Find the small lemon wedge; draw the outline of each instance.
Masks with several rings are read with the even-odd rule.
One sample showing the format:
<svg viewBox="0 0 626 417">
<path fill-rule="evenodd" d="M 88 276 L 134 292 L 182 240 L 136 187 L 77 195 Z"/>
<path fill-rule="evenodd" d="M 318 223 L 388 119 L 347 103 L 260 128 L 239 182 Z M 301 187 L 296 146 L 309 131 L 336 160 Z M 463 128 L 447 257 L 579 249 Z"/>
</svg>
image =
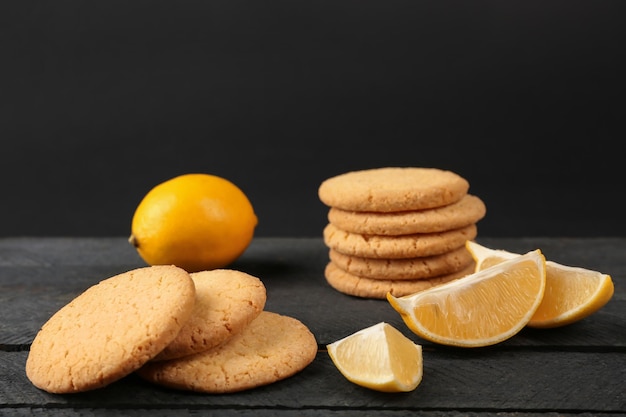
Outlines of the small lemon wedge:
<svg viewBox="0 0 626 417">
<path fill-rule="evenodd" d="M 421 382 L 423 374 L 423 368 L 422 347 L 409 339 L 398 330 L 386 322 L 382 322 L 352 334 L 327 346 L 329 356 L 337 368 L 346 379 L 358 385 L 374 390 L 385 392 L 406 392 L 414 390 Z"/>
</svg>

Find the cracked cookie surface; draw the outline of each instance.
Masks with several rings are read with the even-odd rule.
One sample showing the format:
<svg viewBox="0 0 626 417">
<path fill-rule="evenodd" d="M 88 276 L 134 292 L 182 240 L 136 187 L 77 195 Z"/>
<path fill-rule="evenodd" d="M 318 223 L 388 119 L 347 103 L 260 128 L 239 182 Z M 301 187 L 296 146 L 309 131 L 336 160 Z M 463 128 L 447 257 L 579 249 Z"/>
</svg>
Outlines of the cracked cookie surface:
<svg viewBox="0 0 626 417">
<path fill-rule="evenodd" d="M 321 201 L 328 206 L 346 210 L 384 212 L 425 209 L 442 206 L 456 202 L 468 193 L 469 181 L 454 172 L 433 168 L 411 167 L 386 167 L 344 173 L 327 179 L 321 183 L 318 189 L 318 195 Z"/>
<path fill-rule="evenodd" d="M 303 323 L 294 318 L 267 311 L 263 312 L 240 332 L 218 347 L 193 355 L 167 361 L 150 362 L 136 372 L 139 376 L 150 382 L 171 388 L 208 393 L 230 393 L 250 389 L 269 384 L 293 375 L 302 370 L 313 361 L 317 353 L 318 347 L 315 337 Z"/>
<path fill-rule="evenodd" d="M 411 294 L 425 290 L 436 286 L 468 275 L 474 271 L 474 263 L 456 272 L 426 279 L 400 280 L 379 279 L 360 277 L 349 273 L 336 266 L 333 262 L 329 262 L 325 269 L 325 277 L 329 285 L 340 292 L 350 295 L 364 298 L 385 299 L 388 292 L 395 296 L 402 296 Z"/>
<path fill-rule="evenodd" d="M 152 266 L 128 271 L 104 280 L 83 292 L 55 313 L 42 327 L 33 340 L 26 363 L 26 374 L 30 381 L 40 389 L 53 393 L 75 393 L 103 387 L 131 373 L 153 358 L 173 340 L 192 313 L 195 301 L 195 285 L 187 272 L 175 266 Z"/>
<path fill-rule="evenodd" d="M 404 235 L 408 234 L 440 232 L 459 228 L 476 223 L 486 215 L 486 207 L 483 201 L 476 196 L 468 194 L 456 202 L 444 206 L 429 209 L 394 212 L 362 212 L 341 210 L 335 207 L 330 208 L 328 214 L 328 220 L 338 228 L 353 233 L 380 235 Z"/>
<path fill-rule="evenodd" d="M 361 277 L 398 280 L 407 279 L 424 279 L 455 272 L 473 263 L 473 257 L 464 245 L 443 254 L 421 257 L 401 259 L 383 259 L 367 258 L 345 255 L 334 250 L 329 249 L 329 258 L 336 266 L 350 273 Z"/>
<path fill-rule="evenodd" d="M 189 274 L 195 283 L 196 291 L 196 303 L 191 317 L 183 327 L 174 341 L 165 348 L 154 360 L 165 360 L 190 355 L 210 349 L 221 344 L 239 332 L 260 314 L 264 308 L 266 300 L 266 290 L 261 280 L 256 277 L 240 271 L 227 269 L 216 269 Z"/>
<path fill-rule="evenodd" d="M 477 234 L 477 226 L 473 224 L 462 228 L 441 232 L 395 236 L 371 235 L 365 235 L 347 232 L 336 227 L 330 223 L 323 229 L 323 236 L 324 242 L 329 248 L 346 255 L 358 256 L 368 258 L 381 258 L 390 259 L 422 257 L 441 254 L 463 246 L 467 240 L 473 240 Z"/>
</svg>

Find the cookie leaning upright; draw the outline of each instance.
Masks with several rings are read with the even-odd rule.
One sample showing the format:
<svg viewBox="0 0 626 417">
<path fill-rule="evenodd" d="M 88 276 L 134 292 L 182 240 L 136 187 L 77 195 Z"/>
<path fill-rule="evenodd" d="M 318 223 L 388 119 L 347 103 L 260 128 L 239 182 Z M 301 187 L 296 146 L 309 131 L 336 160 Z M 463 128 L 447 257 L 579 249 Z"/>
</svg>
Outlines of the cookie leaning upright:
<svg viewBox="0 0 626 417">
<path fill-rule="evenodd" d="M 189 274 L 194 282 L 196 290 L 196 300 L 193 313 L 190 318 L 182 328 L 175 340 L 153 359 L 157 361 L 177 358 L 205 351 L 220 345 L 241 331 L 263 311 L 266 301 L 266 288 L 260 279 L 240 271 L 228 269 L 213 269 Z"/>
<path fill-rule="evenodd" d="M 474 262 L 464 243 L 477 237 L 476 223 L 486 215 L 486 207 L 480 198 L 469 194 L 469 181 L 454 172 L 433 168 L 407 167 L 388 167 L 344 173 L 323 181 L 318 190 L 319 199 L 329 207 L 327 224 L 323 231 L 324 242 L 329 249 L 329 262 L 324 273 L 328 284 L 335 289 L 349 295 L 370 298 L 385 298 L 387 292 L 400 296 L 416 292 L 468 274 Z"/>
<path fill-rule="evenodd" d="M 53 393 L 76 393 L 103 387 L 135 371 L 152 359 L 174 340 L 193 312 L 195 301 L 195 285 L 189 274 L 182 269 L 174 266 L 153 266 L 133 270 L 108 278 L 89 288 L 55 313 L 42 327 L 34 339 L 26 363 L 26 374 L 30 381 L 40 389 Z"/>
</svg>

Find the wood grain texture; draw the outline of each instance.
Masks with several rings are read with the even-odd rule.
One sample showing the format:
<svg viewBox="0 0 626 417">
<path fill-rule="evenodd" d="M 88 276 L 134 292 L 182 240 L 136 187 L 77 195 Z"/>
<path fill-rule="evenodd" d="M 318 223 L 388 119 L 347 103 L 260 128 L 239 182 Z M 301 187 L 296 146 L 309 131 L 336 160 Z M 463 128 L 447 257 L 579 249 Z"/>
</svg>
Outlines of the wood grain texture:
<svg viewBox="0 0 626 417">
<path fill-rule="evenodd" d="M 266 310 L 293 316 L 307 325 L 317 338 L 319 349 L 316 359 L 302 372 L 289 379 L 251 391 L 227 395 L 205 395 L 174 391 L 154 386 L 132 375 L 103 389 L 70 396 L 51 395 L 36 389 L 25 376 L 24 367 L 29 345 L 40 326 L 58 309 L 89 286 L 120 272 L 144 265 L 124 238 L 0 238 L 0 415 L 7 415 L 53 415 L 100 415 L 122 410 L 125 415 L 161 415 L 193 415 L 200 410 L 228 416 L 265 415 L 395 416 L 414 411 L 426 417 L 472 415 L 480 416 L 501 415 L 508 416 L 626 414 L 626 258 L 626 238 L 575 239 L 533 238 L 495 238 L 478 240 L 484 245 L 520 252 L 539 248 L 554 261 L 596 269 L 611 275 L 615 283 L 615 296 L 603 309 L 585 320 L 562 328 L 546 330 L 526 329 L 506 342 L 487 348 L 468 350 L 443 347 L 426 342 L 413 335 L 386 301 L 354 298 L 337 292 L 326 284 L 322 273 L 329 253 L 320 238 L 257 238 L 242 257 L 230 266 L 261 278 L 267 289 Z M 380 321 L 388 322 L 424 347 L 424 379 L 416 391 L 403 394 L 382 394 L 348 383 L 334 367 L 325 350 L 326 344 Z"/>
<path fill-rule="evenodd" d="M 0 358 L 0 375 L 5 383 L 0 394 L 2 405 L 14 407 L 25 404 L 37 407 L 147 408 L 183 408 L 214 407 L 226 409 L 255 408 L 317 409 L 403 410 L 416 411 L 432 409 L 447 410 L 480 410 L 484 411 L 515 410 L 529 412 L 546 411 L 611 412 L 624 412 L 626 369 L 626 356 L 622 353 L 502 351 L 487 350 L 483 351 L 425 351 L 424 356 L 424 379 L 415 391 L 399 394 L 379 393 L 354 385 L 343 378 L 324 351 L 320 351 L 311 365 L 300 373 L 286 380 L 245 392 L 226 395 L 193 394 L 154 386 L 133 375 L 100 390 L 64 396 L 47 394 L 33 387 L 22 372 L 27 352 L 4 353 Z"/>
</svg>

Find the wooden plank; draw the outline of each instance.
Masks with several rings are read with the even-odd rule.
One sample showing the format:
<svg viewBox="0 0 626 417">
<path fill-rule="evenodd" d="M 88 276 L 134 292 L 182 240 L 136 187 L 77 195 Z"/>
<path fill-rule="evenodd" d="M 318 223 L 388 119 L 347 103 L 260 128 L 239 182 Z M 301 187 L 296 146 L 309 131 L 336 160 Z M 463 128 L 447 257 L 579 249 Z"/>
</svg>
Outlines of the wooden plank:
<svg viewBox="0 0 626 417">
<path fill-rule="evenodd" d="M 622 353 L 570 352 L 538 352 L 530 350 L 483 349 L 479 350 L 445 349 L 424 352 L 424 378 L 419 387 L 411 393 L 382 393 L 362 388 L 347 381 L 336 369 L 325 351 L 320 351 L 312 364 L 300 373 L 289 379 L 252 390 L 226 395 L 211 395 L 170 390 L 150 384 L 132 375 L 101 389 L 73 395 L 52 395 L 36 389 L 26 378 L 24 368 L 27 352 L 0 352 L 0 380 L 5 381 L 0 387 L 0 403 L 5 407 L 17 407 L 24 404 L 35 407 L 63 409 L 68 408 L 160 408 L 202 408 L 235 409 L 249 408 L 288 409 L 376 410 L 381 411 L 406 410 L 410 411 L 429 410 L 453 411 L 458 410 L 489 412 L 512 410 L 531 413 L 540 412 L 626 413 L 626 355 Z"/>
<path fill-rule="evenodd" d="M 63 265 L 101 266 L 122 265 L 127 265 L 131 266 L 143 264 L 135 249 L 128 243 L 126 238 L 119 237 L 99 238 L 50 237 L 17 237 L 13 238 L 0 238 L 0 266 L 29 266 L 33 267 Z"/>
<path fill-rule="evenodd" d="M 88 238 L 65 239 L 61 238 L 0 239 L 0 306 L 0 345 L 24 345 L 30 343 L 41 325 L 56 311 L 86 288 L 109 276 L 143 265 L 129 250 L 134 251 L 123 238 L 92 239 Z M 327 249 L 318 238 L 298 239 L 263 238 L 255 240 L 247 252 L 230 267 L 245 271 L 262 279 L 268 290 L 266 309 L 298 318 L 310 327 L 322 346 L 367 326 L 383 321 L 388 322 L 409 336 L 414 337 L 406 327 L 399 316 L 385 300 L 362 299 L 341 294 L 328 286 L 323 276 L 323 269 L 327 261 Z M 560 329 L 538 330 L 526 329 L 502 345 L 507 346 L 626 347 L 626 284 L 626 273 L 613 274 L 617 291 L 609 304 L 596 314 L 580 322 Z M 626 261 L 621 255 L 626 252 L 626 239 L 591 239 L 565 239 L 565 244 L 559 239 L 495 239 L 486 243 L 511 250 L 522 250 L 540 245 L 568 257 L 571 252 L 580 253 L 579 262 L 590 263 L 593 258 L 585 248 L 592 247 L 597 248 L 603 260 L 597 264 L 612 270 L 626 270 Z M 420 340 L 426 346 L 431 344 Z"/>
<path fill-rule="evenodd" d="M 347 296 L 328 287 L 319 274 L 294 273 L 287 276 L 266 274 L 262 275 L 268 294 L 266 309 L 298 318 L 311 329 L 320 344 L 327 344 L 362 328 L 385 321 L 412 337 L 416 337 L 408 330 L 400 317 L 387 301 L 361 299 Z M 1 277 L 11 276 L 11 282 L 20 281 L 19 285 L 0 283 L 0 304 L 3 308 L 0 314 L 0 344 L 27 344 L 31 342 L 41 325 L 56 311 L 89 286 L 117 272 L 116 268 L 100 267 L 59 267 L 52 268 L 12 268 L 10 272 L 5 268 L 0 268 Z M 626 346 L 626 300 L 614 299 L 599 312 L 583 321 L 562 328 L 541 330 L 525 329 L 504 345 L 549 346 Z M 421 344 L 430 345 L 427 341 L 420 340 Z"/>
<path fill-rule="evenodd" d="M 389 417 L 407 417 L 407 410 L 354 410 L 342 409 L 338 410 L 332 409 L 299 409 L 295 410 L 276 408 L 237 409 L 204 408 L 200 409 L 181 409 L 177 408 L 163 409 L 121 409 L 109 408 L 105 409 L 77 408 L 50 409 L 45 408 L 19 408 L 3 409 L 3 417 L 34 417 L 56 415 L 60 415 L 64 417 L 75 417 L 108 416 L 117 417 L 121 416 L 128 417 L 178 417 L 193 416 L 214 417 L 273 417 L 278 415 L 282 417 L 378 417 L 382 416 Z M 476 412 L 458 411 L 441 411 L 419 410 L 419 417 L 546 417 L 546 413 L 506 412 L 498 412 L 480 411 Z M 597 417 L 597 415 L 589 413 L 559 413 L 557 417 Z M 623 417 L 622 413 L 603 413 L 601 417 Z M 548 415 L 553 417 L 557 415 L 552 413 Z"/>
<path fill-rule="evenodd" d="M 126 415 L 156 415 L 153 410 L 216 410 L 231 415 L 319 414 L 340 416 L 397 415 L 406 411 L 420 411 L 420 415 L 446 416 L 463 415 L 495 415 L 507 410 L 515 410 L 510 414 L 530 416 L 547 412 L 561 413 L 616 414 L 626 412 L 626 291 L 625 239 L 485 239 L 484 245 L 521 252 L 539 247 L 546 253 L 554 253 L 560 262 L 575 264 L 611 273 L 616 283 L 616 295 L 605 308 L 588 319 L 560 329 L 540 330 L 526 329 L 508 341 L 489 348 L 469 350 L 447 348 L 423 342 L 411 333 L 386 301 L 361 299 L 338 293 L 324 282 L 323 269 L 327 260 L 327 250 L 319 238 L 299 239 L 264 238 L 255 240 L 249 249 L 232 267 L 248 272 L 262 279 L 269 291 L 266 309 L 299 318 L 312 329 L 321 348 L 316 359 L 306 370 L 290 379 L 251 391 L 223 396 L 216 396 L 173 391 L 151 385 L 132 375 L 101 390 L 69 396 L 50 395 L 34 388 L 26 378 L 24 368 L 29 343 L 47 318 L 84 289 L 100 280 L 143 264 L 123 239 L 18 238 L 0 240 L 0 400 L 2 415 L 23 415 L 24 409 L 45 415 L 53 408 L 64 415 L 100 413 L 105 410 L 123 410 Z M 324 349 L 325 344 L 379 321 L 387 321 L 424 346 L 425 373 L 423 382 L 415 392 L 403 394 L 383 394 L 364 389 L 348 382 L 337 372 Z"/>
<path fill-rule="evenodd" d="M 82 237 L 17 237 L 15 238 L 0 238 L 0 266 L 84 265 L 137 265 L 143 263 L 125 237 L 94 238 Z M 600 270 L 606 273 L 617 274 L 626 271 L 623 256 L 626 246 L 626 238 L 608 237 L 574 238 L 530 237 L 492 238 L 478 235 L 477 242 L 490 247 L 522 253 L 539 248 L 550 260 Z M 240 260 L 255 263 L 259 266 L 279 265 L 295 256 L 306 264 L 327 259 L 327 251 L 323 244 L 321 237 L 297 238 L 256 237 Z M 308 259 L 312 253 L 314 258 Z M 617 266 L 620 270 L 613 270 Z"/>
</svg>

